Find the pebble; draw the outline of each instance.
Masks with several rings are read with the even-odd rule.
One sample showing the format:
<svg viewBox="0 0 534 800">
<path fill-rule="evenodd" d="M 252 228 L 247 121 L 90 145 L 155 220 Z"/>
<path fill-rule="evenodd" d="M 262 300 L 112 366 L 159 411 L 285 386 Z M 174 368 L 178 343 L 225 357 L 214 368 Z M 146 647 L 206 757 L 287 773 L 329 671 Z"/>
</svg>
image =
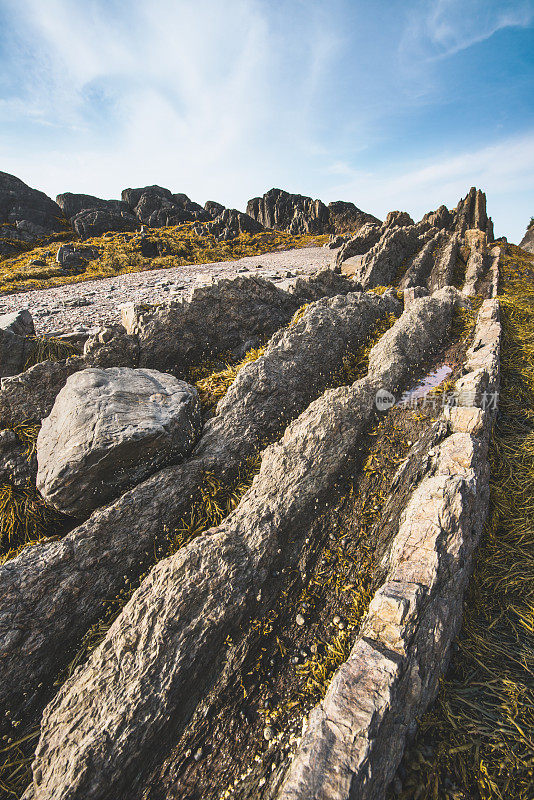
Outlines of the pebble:
<svg viewBox="0 0 534 800">
<path fill-rule="evenodd" d="M 270 741 L 274 736 L 274 731 L 272 727 L 268 726 L 266 726 L 263 732 L 263 736 L 266 741 Z"/>
<path fill-rule="evenodd" d="M 299 613 L 297 615 L 295 620 L 297 625 L 302 627 L 303 626 L 305 625 L 305 619 L 303 615 Z"/>
</svg>

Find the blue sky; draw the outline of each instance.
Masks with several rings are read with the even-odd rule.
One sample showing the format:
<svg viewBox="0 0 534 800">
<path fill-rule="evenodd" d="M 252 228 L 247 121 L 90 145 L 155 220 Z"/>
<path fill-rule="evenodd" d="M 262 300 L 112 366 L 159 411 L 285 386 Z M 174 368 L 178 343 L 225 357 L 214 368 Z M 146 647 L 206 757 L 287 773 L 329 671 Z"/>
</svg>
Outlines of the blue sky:
<svg viewBox="0 0 534 800">
<path fill-rule="evenodd" d="M 244 210 L 247 199 L 275 186 L 329 200 L 346 199 L 381 217 L 390 209 L 408 209 L 416 218 L 443 202 L 451 208 L 474 184 L 486 191 L 497 234 L 519 241 L 534 210 L 534 0 L 495 2 L 491 0 L 352 0 L 16 0 L 0 0 L 0 167 L 53 196 L 65 190 L 118 198 L 122 188 L 157 183 L 201 202 L 211 198 Z"/>
</svg>

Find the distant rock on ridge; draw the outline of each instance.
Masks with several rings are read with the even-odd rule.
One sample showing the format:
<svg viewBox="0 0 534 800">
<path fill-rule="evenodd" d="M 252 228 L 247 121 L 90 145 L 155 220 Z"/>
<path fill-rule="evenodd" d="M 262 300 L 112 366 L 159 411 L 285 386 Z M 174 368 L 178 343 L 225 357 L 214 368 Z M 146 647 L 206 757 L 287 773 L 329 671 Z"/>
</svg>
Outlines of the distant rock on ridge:
<svg viewBox="0 0 534 800">
<path fill-rule="evenodd" d="M 523 249 L 530 253 L 534 253 L 534 219 L 533 217 L 530 223 L 524 236 L 519 245 Z"/>
<path fill-rule="evenodd" d="M 375 217 L 360 210 L 353 203 L 338 201 L 331 203 L 328 207 L 320 200 L 315 200 L 310 197 L 290 193 L 273 187 L 261 197 L 250 199 L 247 204 L 247 213 L 265 227 L 286 231 L 292 234 L 301 234 L 306 233 L 315 234 L 342 233 L 348 231 L 356 231 L 367 222 L 380 222 Z"/>
<path fill-rule="evenodd" d="M 0 172 L 0 255 L 8 255 L 15 252 L 19 243 L 30 243 L 36 240 L 65 231 L 65 222 L 61 208 L 43 192 L 33 189 L 16 177 L 7 173 Z"/>
<path fill-rule="evenodd" d="M 83 238 L 100 235 L 111 230 L 116 231 L 122 231 L 135 230 L 139 223 L 127 203 L 117 200 L 105 200 L 93 196 L 82 194 L 65 193 L 57 196 L 56 201 L 60 207 L 78 235 Z"/>
</svg>

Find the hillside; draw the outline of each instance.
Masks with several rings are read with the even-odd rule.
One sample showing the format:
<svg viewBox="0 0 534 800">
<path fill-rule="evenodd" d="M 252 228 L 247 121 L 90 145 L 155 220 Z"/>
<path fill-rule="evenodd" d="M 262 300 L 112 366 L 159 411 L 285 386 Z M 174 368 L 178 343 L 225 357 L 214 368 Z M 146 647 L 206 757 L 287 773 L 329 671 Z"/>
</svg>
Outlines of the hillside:
<svg viewBox="0 0 534 800">
<path fill-rule="evenodd" d="M 442 206 L 416 222 L 406 212 L 392 211 L 383 222 L 351 204 L 330 203 L 274 190 L 249 202 L 246 215 L 211 201 L 203 206 L 160 187 L 127 190 L 114 202 L 83 195 L 59 195 L 56 209 L 3 176 L 5 190 L 23 197 L 4 214 L 0 340 L 0 614 L 1 796 L 31 800 L 280 800 L 401 798 L 405 800 L 529 798 L 532 784 L 532 552 L 534 255 L 494 238 L 484 193 L 474 188 L 452 210 Z M 184 271 L 220 261 L 212 280 L 184 285 Z M 107 303 L 103 326 L 88 327 L 100 303 Z M 164 270 L 177 290 L 166 294 L 157 270 Z M 43 336 L 55 325 L 66 337 Z M 76 305 L 90 286 L 89 306 Z"/>
</svg>

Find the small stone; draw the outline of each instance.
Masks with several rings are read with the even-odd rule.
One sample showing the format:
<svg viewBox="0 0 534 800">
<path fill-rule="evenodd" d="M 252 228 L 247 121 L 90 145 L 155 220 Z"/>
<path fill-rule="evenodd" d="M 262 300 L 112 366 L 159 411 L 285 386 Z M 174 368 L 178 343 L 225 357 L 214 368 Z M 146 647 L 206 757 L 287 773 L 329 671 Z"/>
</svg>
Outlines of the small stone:
<svg viewBox="0 0 534 800">
<path fill-rule="evenodd" d="M 194 759 L 197 763 L 200 760 L 203 754 L 202 747 L 199 747 L 196 751 L 194 755 Z"/>
<path fill-rule="evenodd" d="M 335 615 L 332 620 L 334 625 L 338 626 L 341 621 L 341 619 L 339 615 Z"/>
<path fill-rule="evenodd" d="M 296 624 L 301 627 L 305 625 L 305 619 L 303 615 L 299 613 L 296 617 Z"/>
<path fill-rule="evenodd" d="M 263 736 L 266 741 L 270 741 L 273 737 L 274 735 L 274 731 L 272 727 L 268 726 L 266 726 L 263 732 Z"/>
</svg>

